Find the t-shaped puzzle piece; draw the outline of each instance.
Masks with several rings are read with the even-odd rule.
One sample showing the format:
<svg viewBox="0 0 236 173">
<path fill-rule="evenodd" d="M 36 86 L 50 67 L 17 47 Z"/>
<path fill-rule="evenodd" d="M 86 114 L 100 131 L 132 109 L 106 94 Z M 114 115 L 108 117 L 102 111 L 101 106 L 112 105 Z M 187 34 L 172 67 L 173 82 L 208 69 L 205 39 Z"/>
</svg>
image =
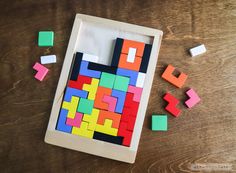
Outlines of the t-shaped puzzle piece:
<svg viewBox="0 0 236 173">
<path fill-rule="evenodd" d="M 33 67 L 33 70 L 34 68 L 37 72 L 35 76 L 34 77 L 40 81 L 42 81 L 48 72 L 49 70 L 45 67 L 39 63 L 37 61 Z"/>
<path fill-rule="evenodd" d="M 187 75 L 185 73 L 181 72 L 179 76 L 177 77 L 172 74 L 174 71 L 175 69 L 176 68 L 171 65 L 168 65 L 163 74 L 162 73 L 162 78 L 166 80 L 177 87 L 180 88 L 183 86 L 187 78 Z"/>
<path fill-rule="evenodd" d="M 164 97 L 164 101 L 165 99 L 168 103 L 168 104 L 165 108 L 165 109 L 176 117 L 178 117 L 180 115 L 181 111 L 182 110 L 179 110 L 176 106 L 178 105 L 179 101 L 179 100 L 174 97 L 174 96 L 169 93 L 166 93 Z"/>
<path fill-rule="evenodd" d="M 199 102 L 200 102 L 201 99 L 200 99 L 198 95 L 193 89 L 189 89 L 186 93 L 189 97 L 190 98 L 186 101 L 185 102 L 185 103 L 188 108 L 192 108 L 194 106 Z"/>
</svg>

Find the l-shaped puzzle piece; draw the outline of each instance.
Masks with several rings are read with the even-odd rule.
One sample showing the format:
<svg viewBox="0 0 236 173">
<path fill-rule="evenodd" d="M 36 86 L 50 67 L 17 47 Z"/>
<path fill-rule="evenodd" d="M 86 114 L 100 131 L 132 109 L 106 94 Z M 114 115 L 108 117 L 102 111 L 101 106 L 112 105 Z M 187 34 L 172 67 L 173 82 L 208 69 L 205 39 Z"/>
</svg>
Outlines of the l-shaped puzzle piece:
<svg viewBox="0 0 236 173">
<path fill-rule="evenodd" d="M 185 103 L 188 108 L 192 108 L 194 106 L 199 102 L 200 102 L 201 99 L 200 98 L 196 92 L 191 88 L 192 89 L 189 89 L 186 93 L 189 97 L 190 98 L 186 101 L 185 102 Z"/>
</svg>

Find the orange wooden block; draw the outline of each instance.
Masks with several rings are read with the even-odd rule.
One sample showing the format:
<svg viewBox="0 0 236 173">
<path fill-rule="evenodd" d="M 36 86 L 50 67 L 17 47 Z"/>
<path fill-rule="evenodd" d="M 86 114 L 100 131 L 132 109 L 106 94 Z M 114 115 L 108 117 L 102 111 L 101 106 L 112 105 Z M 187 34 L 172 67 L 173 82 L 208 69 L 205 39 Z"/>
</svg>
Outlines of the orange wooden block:
<svg viewBox="0 0 236 173">
<path fill-rule="evenodd" d="M 135 48 L 136 50 L 136 56 L 141 57 L 143 56 L 144 49 L 145 45 L 145 43 L 134 41 L 128 40 L 124 40 L 122 48 L 122 53 L 127 54 L 128 54 L 129 50 L 129 48 Z"/>
<path fill-rule="evenodd" d="M 121 117 L 121 114 L 116 113 L 107 111 L 101 110 L 99 114 L 98 121 L 97 119 L 97 124 L 104 125 L 106 119 L 112 120 L 112 128 L 117 128 L 118 130 L 119 126 Z"/>
<path fill-rule="evenodd" d="M 132 62 L 128 62 L 127 60 L 127 56 L 129 55 L 126 54 L 122 54 L 121 53 L 119 62 L 118 67 L 121 68 L 128 69 L 130 70 L 139 71 L 142 59 L 143 58 L 139 57 L 136 56 L 133 63 Z"/>
<path fill-rule="evenodd" d="M 108 108 L 109 104 L 105 102 L 103 102 L 103 98 L 105 94 L 106 95 L 110 96 L 112 92 L 112 89 L 99 86 L 97 89 L 96 97 L 95 98 L 94 103 L 94 107 L 96 108 L 105 109 L 103 110 L 108 110 Z"/>
<path fill-rule="evenodd" d="M 171 65 L 168 65 L 166 69 L 162 75 L 162 79 L 163 78 L 177 87 L 180 88 L 183 86 L 187 78 L 187 75 L 185 73 L 181 72 L 179 76 L 177 77 L 172 74 L 175 69 L 176 68 Z"/>
</svg>

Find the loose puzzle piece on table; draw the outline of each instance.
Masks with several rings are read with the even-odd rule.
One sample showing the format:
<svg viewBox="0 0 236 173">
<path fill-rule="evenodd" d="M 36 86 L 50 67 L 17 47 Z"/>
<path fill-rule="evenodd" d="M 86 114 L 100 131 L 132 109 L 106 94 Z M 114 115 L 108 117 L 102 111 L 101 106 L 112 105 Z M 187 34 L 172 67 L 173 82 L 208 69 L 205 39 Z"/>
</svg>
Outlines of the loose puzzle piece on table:
<svg viewBox="0 0 236 173">
<path fill-rule="evenodd" d="M 140 42 L 117 38 L 113 55 L 111 66 L 104 65 L 97 63 L 99 57 L 85 53 L 77 52 L 75 58 L 71 73 L 65 93 L 58 119 L 56 130 L 72 134 L 125 146 L 130 146 L 135 125 L 136 119 L 144 85 L 145 77 L 147 71 L 152 45 L 147 44 Z"/>
</svg>

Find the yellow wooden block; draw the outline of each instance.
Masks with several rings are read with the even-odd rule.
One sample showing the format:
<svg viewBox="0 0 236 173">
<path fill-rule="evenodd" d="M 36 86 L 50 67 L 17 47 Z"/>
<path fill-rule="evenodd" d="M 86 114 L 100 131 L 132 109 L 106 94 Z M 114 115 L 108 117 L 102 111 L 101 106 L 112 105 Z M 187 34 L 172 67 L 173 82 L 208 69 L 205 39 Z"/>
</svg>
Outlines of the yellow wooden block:
<svg viewBox="0 0 236 173">
<path fill-rule="evenodd" d="M 91 84 L 84 84 L 83 86 L 83 90 L 88 91 L 89 92 L 88 97 L 88 99 L 93 100 L 95 99 L 96 94 L 99 82 L 99 80 L 94 78 L 92 78 Z"/>
<path fill-rule="evenodd" d="M 96 127 L 96 131 L 99 132 L 114 136 L 117 136 L 118 130 L 119 129 L 113 128 L 112 127 L 112 120 L 106 119 L 104 123 L 104 125 L 97 124 Z"/>
<path fill-rule="evenodd" d="M 73 127 L 72 130 L 72 134 L 73 134 L 89 138 L 93 138 L 94 131 L 88 130 L 88 123 L 86 122 L 81 122 L 80 128 L 76 127 Z"/>
<path fill-rule="evenodd" d="M 79 98 L 78 97 L 72 96 L 71 101 L 72 102 L 69 102 L 63 101 L 62 106 L 62 108 L 68 110 L 68 114 L 67 117 L 70 118 L 74 119 L 77 108 L 79 102 Z"/>
<path fill-rule="evenodd" d="M 88 128 L 90 130 L 94 131 L 97 123 L 97 121 L 99 114 L 99 110 L 94 108 L 93 109 L 91 115 L 87 114 L 84 114 L 83 118 L 82 120 L 89 123 Z"/>
</svg>

